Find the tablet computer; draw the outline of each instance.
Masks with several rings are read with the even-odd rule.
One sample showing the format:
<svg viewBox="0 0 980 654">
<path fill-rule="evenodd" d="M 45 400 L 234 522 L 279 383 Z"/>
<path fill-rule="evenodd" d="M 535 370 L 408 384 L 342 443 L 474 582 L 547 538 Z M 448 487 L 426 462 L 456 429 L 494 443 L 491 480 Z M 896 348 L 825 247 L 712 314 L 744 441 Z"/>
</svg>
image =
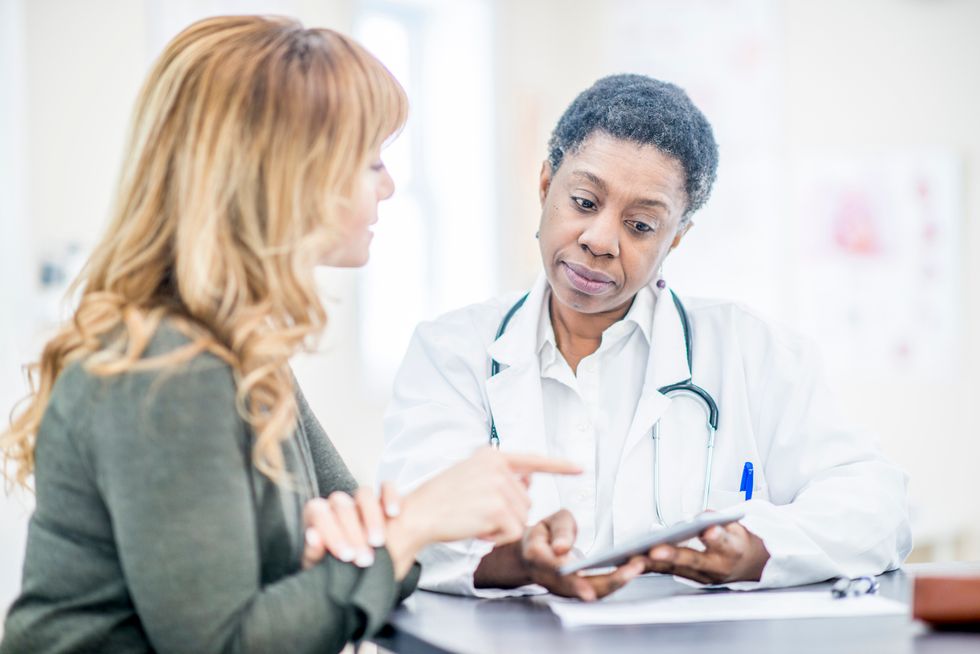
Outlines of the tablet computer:
<svg viewBox="0 0 980 654">
<path fill-rule="evenodd" d="M 697 536 L 710 527 L 735 522 L 744 517 L 744 513 L 739 510 L 702 513 L 690 520 L 673 525 L 669 527 L 645 534 L 614 547 L 579 560 L 567 563 L 559 569 L 560 574 L 565 575 L 589 569 L 617 566 L 624 564 L 633 556 L 647 553 L 653 547 L 663 544 L 675 544 Z"/>
</svg>

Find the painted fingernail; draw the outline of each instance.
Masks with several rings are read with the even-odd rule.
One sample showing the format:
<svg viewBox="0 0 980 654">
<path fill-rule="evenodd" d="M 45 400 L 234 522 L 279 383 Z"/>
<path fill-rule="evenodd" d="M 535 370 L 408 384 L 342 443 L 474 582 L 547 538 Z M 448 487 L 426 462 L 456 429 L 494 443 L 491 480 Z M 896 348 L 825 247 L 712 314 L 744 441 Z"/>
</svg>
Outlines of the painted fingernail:
<svg viewBox="0 0 980 654">
<path fill-rule="evenodd" d="M 595 591 L 590 587 L 583 592 L 582 598 L 586 601 L 594 601 L 597 599 Z"/>
<path fill-rule="evenodd" d="M 375 530 L 371 530 L 369 534 L 368 543 L 373 547 L 380 547 L 384 545 L 385 541 L 385 536 L 383 531 Z"/>
<path fill-rule="evenodd" d="M 354 562 L 359 567 L 368 567 L 372 565 L 374 561 L 374 555 L 372 551 L 368 550 L 362 550 L 357 556 Z"/>
<path fill-rule="evenodd" d="M 564 537 L 558 537 L 553 540 L 553 547 L 567 547 L 571 545 L 568 539 Z"/>
<path fill-rule="evenodd" d="M 388 518 L 394 518 L 400 515 L 400 505 L 396 502 L 388 502 L 385 507 L 385 511 Z"/>
<path fill-rule="evenodd" d="M 322 543 L 316 530 L 312 528 L 308 528 L 305 532 L 305 541 L 307 545 L 312 548 L 317 548 L 321 547 Z"/>
<path fill-rule="evenodd" d="M 341 561 L 345 562 L 349 562 L 353 560 L 355 556 L 354 550 L 349 546 L 344 545 L 339 547 L 338 557 Z"/>
<path fill-rule="evenodd" d="M 652 552 L 651 557 L 652 559 L 665 561 L 671 558 L 669 550 L 665 549 L 657 549 Z"/>
</svg>

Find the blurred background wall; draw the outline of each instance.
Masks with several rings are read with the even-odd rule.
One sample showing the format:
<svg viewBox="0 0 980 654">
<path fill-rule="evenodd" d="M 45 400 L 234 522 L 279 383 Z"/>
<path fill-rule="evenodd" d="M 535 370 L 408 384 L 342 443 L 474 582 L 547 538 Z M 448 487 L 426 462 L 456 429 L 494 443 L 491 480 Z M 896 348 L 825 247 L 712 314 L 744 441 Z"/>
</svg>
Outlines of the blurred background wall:
<svg viewBox="0 0 980 654">
<path fill-rule="evenodd" d="M 359 479 L 371 485 L 381 444 L 381 418 L 396 367 L 415 323 L 463 304 L 530 285 L 539 268 L 534 232 L 538 215 L 536 182 L 550 129 L 568 102 L 598 77 L 612 72 L 642 72 L 683 85 L 712 121 L 722 150 L 717 189 L 681 249 L 669 259 L 666 274 L 681 294 L 734 297 L 813 336 L 822 346 L 833 383 L 855 424 L 876 434 L 887 454 L 910 472 L 917 559 L 980 559 L 980 474 L 980 434 L 971 409 L 980 391 L 980 75 L 980 3 L 969 0 L 607 0 L 331 0 L 254 1 L 0 0 L 0 404 L 5 412 L 26 389 L 20 366 L 35 357 L 47 329 L 65 315 L 64 291 L 107 222 L 130 111 L 144 74 L 167 40 L 196 18 L 223 13 L 278 13 L 353 34 L 383 59 L 408 89 L 413 105 L 409 127 L 384 155 L 399 189 L 383 207 L 369 267 L 356 271 L 323 270 L 320 278 L 332 321 L 317 353 L 298 357 L 294 365 L 312 405 Z M 0 613 L 16 593 L 31 498 L 17 492 L 0 498 Z"/>
</svg>

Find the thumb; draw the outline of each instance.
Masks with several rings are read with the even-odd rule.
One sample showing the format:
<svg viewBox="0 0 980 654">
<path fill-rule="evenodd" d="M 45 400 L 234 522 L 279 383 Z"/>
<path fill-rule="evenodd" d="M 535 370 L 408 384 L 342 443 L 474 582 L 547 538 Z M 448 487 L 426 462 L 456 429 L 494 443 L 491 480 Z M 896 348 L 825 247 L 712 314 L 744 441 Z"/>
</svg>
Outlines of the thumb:
<svg viewBox="0 0 980 654">
<path fill-rule="evenodd" d="M 572 548 L 575 542 L 577 535 L 577 525 L 571 513 L 566 510 L 561 510 L 547 519 L 547 524 L 549 528 L 551 545 L 554 552 L 558 555 L 562 555 L 568 553 Z"/>
</svg>

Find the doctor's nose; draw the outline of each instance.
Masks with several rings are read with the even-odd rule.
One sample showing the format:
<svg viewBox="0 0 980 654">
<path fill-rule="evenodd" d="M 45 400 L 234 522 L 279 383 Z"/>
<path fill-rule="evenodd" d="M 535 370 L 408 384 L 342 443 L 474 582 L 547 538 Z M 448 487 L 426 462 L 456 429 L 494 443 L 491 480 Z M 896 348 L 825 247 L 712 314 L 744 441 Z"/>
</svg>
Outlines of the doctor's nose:
<svg viewBox="0 0 980 654">
<path fill-rule="evenodd" d="M 619 257 L 619 220 L 613 216 L 599 214 L 578 237 L 578 243 L 583 250 L 589 252 L 596 257 L 606 256 Z"/>
</svg>

